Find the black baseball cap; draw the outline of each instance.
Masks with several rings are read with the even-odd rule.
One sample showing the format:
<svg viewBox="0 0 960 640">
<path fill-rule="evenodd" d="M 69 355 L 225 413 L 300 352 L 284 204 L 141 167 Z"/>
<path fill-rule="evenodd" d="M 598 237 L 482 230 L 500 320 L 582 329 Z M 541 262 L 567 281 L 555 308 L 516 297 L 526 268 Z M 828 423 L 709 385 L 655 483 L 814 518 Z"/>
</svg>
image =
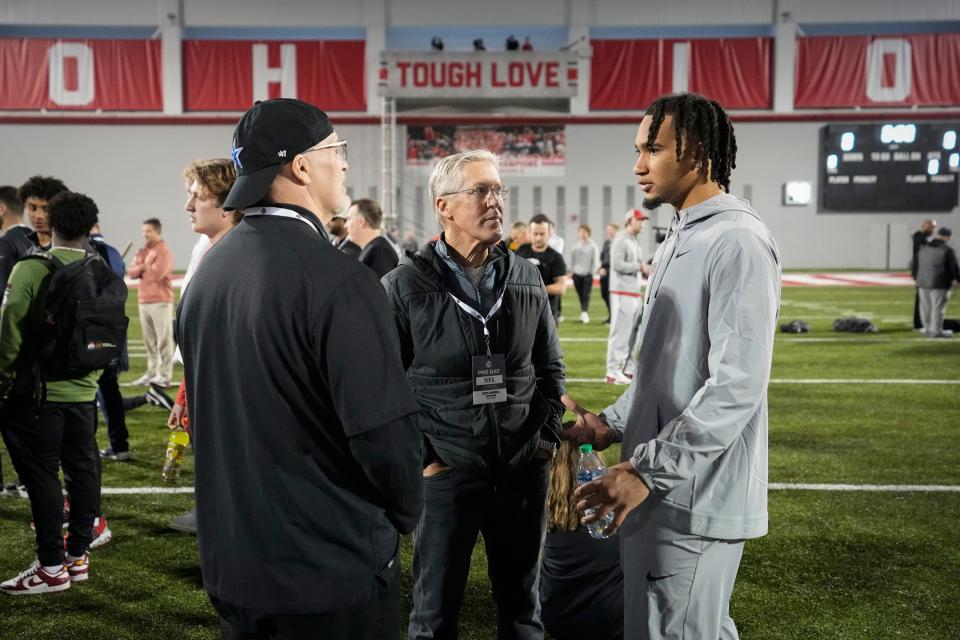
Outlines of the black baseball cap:
<svg viewBox="0 0 960 640">
<path fill-rule="evenodd" d="M 315 106 L 295 99 L 282 98 L 258 102 L 242 116 L 235 130 L 231 155 L 238 177 L 222 205 L 225 210 L 240 209 L 254 205 L 265 196 L 283 164 L 331 135 L 334 129 L 327 115 Z"/>
</svg>

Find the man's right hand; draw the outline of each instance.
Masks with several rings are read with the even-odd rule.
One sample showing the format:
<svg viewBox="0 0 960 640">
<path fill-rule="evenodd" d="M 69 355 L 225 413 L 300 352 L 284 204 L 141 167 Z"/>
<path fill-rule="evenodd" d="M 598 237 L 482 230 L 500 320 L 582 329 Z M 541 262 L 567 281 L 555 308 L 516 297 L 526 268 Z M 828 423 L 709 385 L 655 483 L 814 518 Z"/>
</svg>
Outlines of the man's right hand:
<svg viewBox="0 0 960 640">
<path fill-rule="evenodd" d="M 609 447 L 614 441 L 614 430 L 595 414 L 586 410 L 568 395 L 562 394 L 561 401 L 566 408 L 577 416 L 576 421 L 563 423 L 563 429 L 558 436 L 576 445 L 591 444 L 595 450 L 601 451 Z"/>
<path fill-rule="evenodd" d="M 171 430 L 179 428 L 182 426 L 182 421 L 186 414 L 186 409 L 184 405 L 180 404 L 174 404 L 167 421 L 167 425 Z"/>
</svg>

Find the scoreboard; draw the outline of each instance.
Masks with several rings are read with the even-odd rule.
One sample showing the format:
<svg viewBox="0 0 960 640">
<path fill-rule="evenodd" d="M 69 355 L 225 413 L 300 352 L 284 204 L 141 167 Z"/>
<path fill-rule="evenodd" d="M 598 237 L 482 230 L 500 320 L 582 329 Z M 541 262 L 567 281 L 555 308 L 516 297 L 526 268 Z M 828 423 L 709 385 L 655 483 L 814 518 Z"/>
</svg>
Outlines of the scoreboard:
<svg viewBox="0 0 960 640">
<path fill-rule="evenodd" d="M 960 122 L 889 122 L 881 123 L 830 124 L 821 129 L 820 211 L 829 212 L 874 211 L 917 212 L 949 211 L 958 206 L 958 176 L 960 172 Z"/>
</svg>

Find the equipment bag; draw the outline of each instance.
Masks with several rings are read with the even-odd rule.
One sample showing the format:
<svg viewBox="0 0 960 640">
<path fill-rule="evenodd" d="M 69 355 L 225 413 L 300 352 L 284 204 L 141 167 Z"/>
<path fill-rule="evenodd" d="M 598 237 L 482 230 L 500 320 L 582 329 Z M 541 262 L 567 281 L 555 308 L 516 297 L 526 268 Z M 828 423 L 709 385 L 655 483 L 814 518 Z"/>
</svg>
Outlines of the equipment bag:
<svg viewBox="0 0 960 640">
<path fill-rule="evenodd" d="M 780 331 L 783 333 L 792 333 L 796 334 L 803 333 L 809 333 L 811 329 L 810 323 L 800 320 L 795 320 L 780 325 Z"/>
<path fill-rule="evenodd" d="M 50 275 L 46 277 L 34 305 L 33 337 L 36 341 L 36 364 L 44 383 L 83 377 L 94 371 L 115 364 L 121 356 L 129 321 L 125 313 L 127 290 L 125 283 L 99 256 L 90 255 L 66 265 L 54 256 L 33 256 L 27 259 L 43 259 L 51 269 Z"/>
<path fill-rule="evenodd" d="M 840 318 L 835 320 L 833 326 L 835 331 L 842 332 L 865 333 L 878 333 L 878 329 L 873 323 L 866 319 L 850 316 L 851 317 Z"/>
</svg>

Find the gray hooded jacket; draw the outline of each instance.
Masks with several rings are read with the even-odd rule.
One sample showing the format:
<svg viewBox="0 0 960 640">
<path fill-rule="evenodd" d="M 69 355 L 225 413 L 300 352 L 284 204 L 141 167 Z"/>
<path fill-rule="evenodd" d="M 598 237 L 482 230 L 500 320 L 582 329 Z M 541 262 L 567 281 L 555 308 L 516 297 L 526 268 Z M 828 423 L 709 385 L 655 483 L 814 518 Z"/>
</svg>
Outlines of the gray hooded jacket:
<svg viewBox="0 0 960 640">
<path fill-rule="evenodd" d="M 697 535 L 721 539 L 743 539 L 763 536 L 767 530 L 767 391 L 780 297 L 780 258 L 771 234 L 746 201 L 724 193 L 677 214 L 668 237 L 657 250 L 647 291 L 638 368 L 630 388 L 602 414 L 611 426 L 623 432 L 623 460 L 629 460 L 651 489 L 651 496 L 637 514 L 666 522 Z"/>
</svg>

